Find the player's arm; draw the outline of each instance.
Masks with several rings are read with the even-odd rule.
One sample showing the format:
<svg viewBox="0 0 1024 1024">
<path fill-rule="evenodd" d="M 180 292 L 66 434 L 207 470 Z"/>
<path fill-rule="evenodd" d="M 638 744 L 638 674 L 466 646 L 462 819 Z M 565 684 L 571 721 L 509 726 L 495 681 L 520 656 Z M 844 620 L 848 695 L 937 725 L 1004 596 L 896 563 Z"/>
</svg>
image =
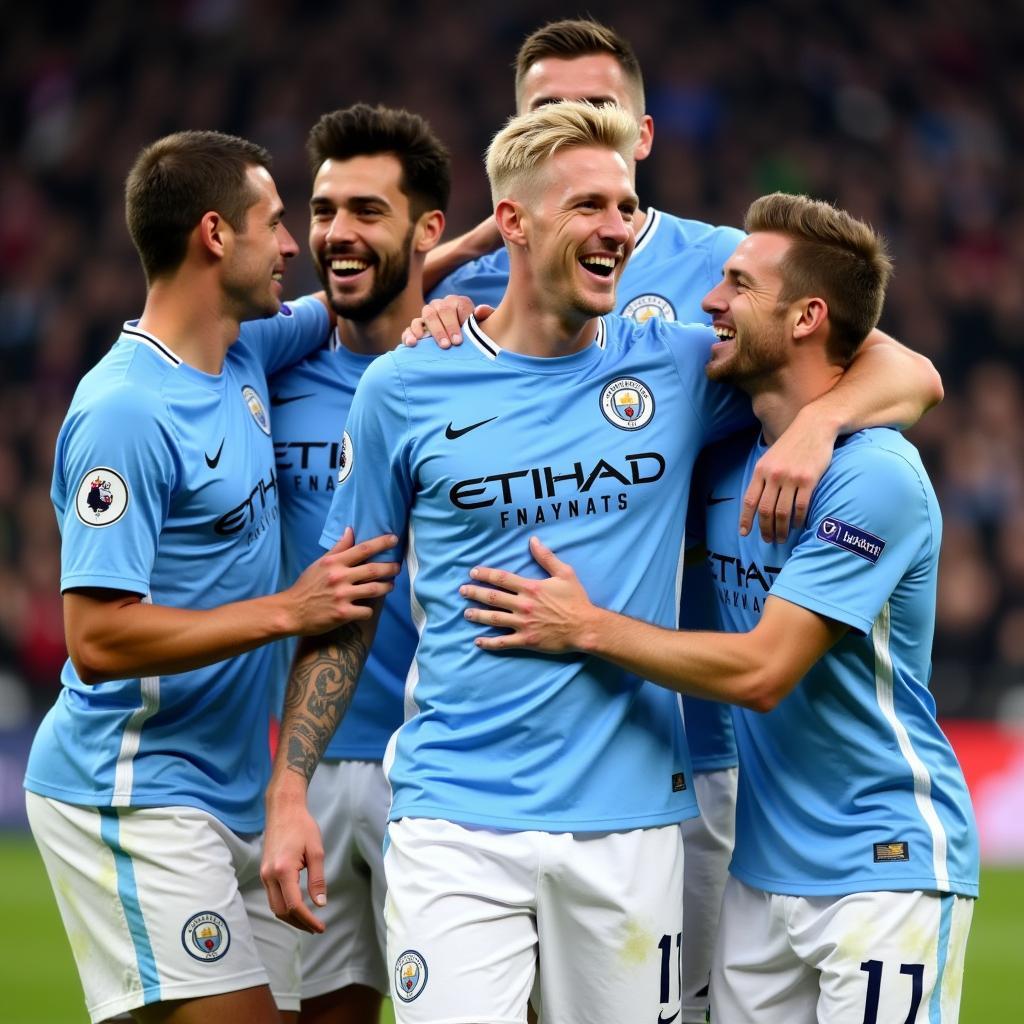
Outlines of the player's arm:
<svg viewBox="0 0 1024 1024">
<path fill-rule="evenodd" d="M 467 232 L 436 247 L 427 254 L 424 269 L 424 292 L 429 293 L 447 276 L 466 263 L 492 252 L 501 245 L 501 237 L 493 216 L 489 217 Z"/>
<path fill-rule="evenodd" d="M 63 594 L 66 643 L 79 679 L 90 684 L 116 679 L 180 673 L 230 658 L 276 639 L 294 635 L 318 634 L 341 624 L 370 618 L 371 608 L 365 603 L 388 593 L 399 567 L 396 562 L 374 562 L 369 559 L 395 545 L 395 536 L 382 536 L 354 545 L 351 531 L 346 532 L 332 550 L 311 565 L 290 588 L 272 595 L 200 610 L 145 603 L 137 593 L 97 588 L 73 588 Z"/>
<path fill-rule="evenodd" d="M 812 493 L 830 461 L 836 438 L 873 426 L 910 427 L 943 398 L 942 379 L 929 359 L 908 349 L 877 329 L 868 336 L 849 367 L 831 390 L 803 407 L 790 426 L 760 460 L 743 499 L 740 526 L 741 533 L 748 534 L 756 516 L 762 537 L 768 542 L 785 539 L 791 527 L 798 529 L 805 523 Z"/>
<path fill-rule="evenodd" d="M 769 596 L 757 626 L 747 633 L 681 632 L 656 626 L 594 606 L 574 571 L 535 538 L 530 538 L 533 555 L 550 576 L 545 580 L 529 579 L 499 570 L 481 567 L 472 570 L 474 584 L 462 586 L 460 593 L 483 606 L 466 609 L 466 618 L 483 625 L 510 630 L 506 635 L 478 637 L 475 642 L 481 649 L 497 651 L 525 648 L 551 653 L 577 652 L 605 659 L 641 677 L 686 694 L 733 703 L 761 712 L 770 711 L 850 627 L 781 599 Z"/>
<path fill-rule="evenodd" d="M 317 907 L 327 903 L 323 864 L 324 852 L 319 828 L 307 809 L 307 787 L 329 741 L 346 712 L 375 634 L 381 602 L 375 602 L 371 617 L 349 623 L 322 636 L 306 638 L 300 642 L 286 689 L 283 721 L 272 775 L 266 794 L 267 819 L 261 875 L 271 909 L 277 917 L 310 934 L 324 931 L 324 925 L 304 903 L 300 885 L 300 872 L 307 870 L 307 891 Z"/>
</svg>

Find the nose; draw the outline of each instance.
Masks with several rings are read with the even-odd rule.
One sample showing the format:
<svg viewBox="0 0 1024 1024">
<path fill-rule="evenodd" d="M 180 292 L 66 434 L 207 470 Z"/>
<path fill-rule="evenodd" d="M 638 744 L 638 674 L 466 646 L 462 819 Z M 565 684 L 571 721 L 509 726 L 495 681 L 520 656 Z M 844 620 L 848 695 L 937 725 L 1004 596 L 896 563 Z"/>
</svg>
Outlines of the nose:
<svg viewBox="0 0 1024 1024">
<path fill-rule="evenodd" d="M 277 236 L 280 254 L 286 258 L 293 258 L 299 251 L 299 247 L 294 238 L 284 225 L 281 222 L 278 226 Z"/>
<path fill-rule="evenodd" d="M 352 241 L 354 237 L 352 221 L 344 210 L 338 210 L 329 224 L 325 239 L 328 246 L 340 244 L 347 241 Z"/>
<path fill-rule="evenodd" d="M 616 247 L 625 245 L 633 234 L 634 229 L 631 221 L 626 219 L 621 210 L 616 207 L 612 207 L 607 211 L 600 228 L 600 236 L 603 240 L 614 243 Z"/>
<path fill-rule="evenodd" d="M 701 302 L 701 307 L 706 313 L 711 313 L 723 311 L 727 308 L 727 304 L 724 294 L 724 279 L 704 296 Z"/>
</svg>

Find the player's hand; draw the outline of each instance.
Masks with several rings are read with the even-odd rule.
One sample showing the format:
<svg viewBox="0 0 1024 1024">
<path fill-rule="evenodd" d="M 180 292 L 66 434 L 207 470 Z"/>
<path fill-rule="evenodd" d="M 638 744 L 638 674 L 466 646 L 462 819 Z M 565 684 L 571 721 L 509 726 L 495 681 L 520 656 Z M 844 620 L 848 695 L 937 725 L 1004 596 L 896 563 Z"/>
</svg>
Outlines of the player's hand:
<svg viewBox="0 0 1024 1024">
<path fill-rule="evenodd" d="M 311 901 L 317 906 L 325 906 L 327 897 L 324 873 L 324 855 L 321 835 L 318 825 L 309 812 L 304 799 L 275 800 L 268 790 L 268 810 L 260 877 L 266 891 L 270 907 L 275 916 L 298 929 L 315 934 L 324 932 L 325 926 L 304 901 L 300 883 L 301 870 L 305 869 L 307 874 L 307 890 Z"/>
<path fill-rule="evenodd" d="M 530 549 L 534 559 L 550 574 L 547 580 L 528 579 L 499 569 L 475 567 L 470 574 L 475 583 L 460 586 L 460 595 L 487 608 L 468 608 L 464 614 L 467 619 L 485 626 L 508 629 L 510 633 L 494 637 L 477 637 L 475 644 L 486 651 L 525 648 L 550 653 L 562 653 L 576 650 L 578 638 L 593 606 L 570 565 L 561 561 L 535 537 L 530 538 Z"/>
<path fill-rule="evenodd" d="M 474 306 L 472 300 L 466 296 L 450 295 L 440 299 L 435 299 L 423 307 L 420 317 L 416 318 L 403 333 L 401 342 L 408 347 L 413 347 L 425 336 L 432 335 L 439 348 L 445 349 L 461 344 L 462 338 L 460 328 L 473 313 L 479 321 L 484 321 L 493 311 L 493 307 L 486 305 Z"/>
<path fill-rule="evenodd" d="M 831 461 L 836 434 L 817 428 L 812 418 L 802 420 L 798 417 L 759 460 L 743 499 L 739 532 L 745 536 L 750 532 L 756 514 L 762 539 L 768 543 L 785 541 L 791 529 L 804 527 L 813 491 Z"/>
<path fill-rule="evenodd" d="M 295 618 L 292 633 L 299 635 L 318 635 L 350 621 L 371 618 L 374 610 L 368 602 L 383 597 L 393 589 L 392 579 L 399 571 L 399 563 L 367 561 L 374 556 L 395 546 L 399 540 L 393 535 L 383 535 L 355 544 L 353 530 L 348 527 L 332 549 L 307 568 L 292 587 L 285 592 Z"/>
</svg>

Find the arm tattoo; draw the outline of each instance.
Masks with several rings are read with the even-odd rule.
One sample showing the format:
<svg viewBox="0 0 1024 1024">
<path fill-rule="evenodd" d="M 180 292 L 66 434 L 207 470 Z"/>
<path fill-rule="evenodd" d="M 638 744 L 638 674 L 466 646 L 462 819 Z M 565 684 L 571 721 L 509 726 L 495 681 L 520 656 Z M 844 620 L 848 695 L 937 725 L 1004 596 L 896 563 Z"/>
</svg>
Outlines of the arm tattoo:
<svg viewBox="0 0 1024 1024">
<path fill-rule="evenodd" d="M 325 638 L 317 649 L 301 657 L 293 668 L 286 692 L 282 740 L 288 768 L 310 779 L 328 743 L 348 708 L 360 673 L 368 653 L 368 647 L 361 623 L 351 622 L 340 627 Z"/>
</svg>

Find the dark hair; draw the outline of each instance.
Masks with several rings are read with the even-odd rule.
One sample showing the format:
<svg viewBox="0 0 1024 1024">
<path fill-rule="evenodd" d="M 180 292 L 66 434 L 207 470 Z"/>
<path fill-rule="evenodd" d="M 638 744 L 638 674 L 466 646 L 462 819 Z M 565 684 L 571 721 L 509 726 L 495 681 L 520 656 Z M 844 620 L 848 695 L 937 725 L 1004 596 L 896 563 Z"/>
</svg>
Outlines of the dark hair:
<svg viewBox="0 0 1024 1024">
<path fill-rule="evenodd" d="M 529 35 L 519 49 L 515 63 L 516 78 L 515 83 L 517 99 L 520 94 L 523 79 L 530 68 L 538 61 L 547 57 L 567 59 L 606 53 L 610 55 L 618 62 L 626 76 L 636 89 L 638 102 L 637 115 L 644 112 L 644 94 L 643 79 L 639 61 L 631 44 L 615 30 L 591 19 L 568 19 L 549 23 Z"/>
<path fill-rule="evenodd" d="M 438 139 L 425 119 L 408 111 L 380 106 L 373 107 L 362 103 L 324 114 L 310 131 L 306 146 L 313 178 L 326 159 L 344 160 L 363 155 L 393 154 L 402 166 L 400 189 L 410 200 L 410 210 L 414 220 L 427 210 L 447 210 L 451 185 L 450 155 L 443 143 Z"/>
<path fill-rule="evenodd" d="M 777 192 L 758 198 L 748 209 L 743 227 L 749 232 L 776 232 L 787 236 L 793 240 L 780 265 L 783 282 L 779 303 L 788 304 L 801 298 L 817 295 L 826 301 L 830 315 L 829 356 L 837 363 L 847 365 L 865 338 L 878 323 L 892 267 L 884 239 L 867 224 L 828 203 L 803 196 Z"/>
<path fill-rule="evenodd" d="M 247 211 L 257 198 L 245 179 L 250 166 L 269 167 L 271 158 L 265 149 L 246 140 L 214 131 L 183 131 L 162 138 L 141 150 L 126 180 L 125 203 L 127 225 L 148 281 L 177 270 L 185 258 L 188 237 L 205 213 L 216 210 L 237 232 L 244 231 Z"/>
</svg>

